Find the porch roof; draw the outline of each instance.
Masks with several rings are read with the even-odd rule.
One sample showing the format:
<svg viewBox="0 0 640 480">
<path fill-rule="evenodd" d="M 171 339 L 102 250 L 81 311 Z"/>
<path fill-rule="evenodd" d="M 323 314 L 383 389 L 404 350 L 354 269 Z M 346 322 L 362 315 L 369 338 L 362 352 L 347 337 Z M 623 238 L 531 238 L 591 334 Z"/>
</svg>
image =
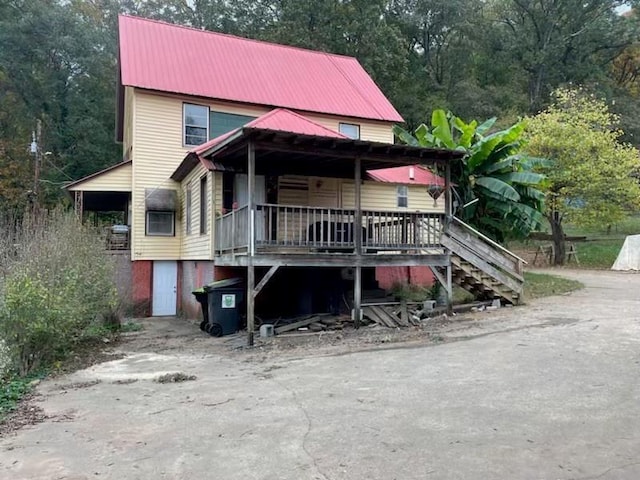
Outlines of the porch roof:
<svg viewBox="0 0 640 480">
<path fill-rule="evenodd" d="M 255 147 L 257 174 L 295 174 L 352 178 L 354 165 L 349 161 L 360 157 L 363 171 L 419 164 L 442 164 L 461 159 L 464 154 L 456 151 L 391 144 L 352 139 L 285 109 L 277 109 L 244 126 L 210 141 L 189 152 L 170 178 L 181 182 L 200 161 L 208 170 L 242 172 L 246 169 L 247 147 L 251 141 Z"/>
<path fill-rule="evenodd" d="M 131 169 L 132 160 L 126 160 L 84 177 L 66 184 L 62 188 L 68 191 L 75 191 L 88 189 L 98 191 L 131 191 L 131 183 L 130 179 L 127 184 L 127 173 L 130 177 L 131 172 L 128 172 L 122 177 L 111 179 L 106 177 L 112 176 L 115 172 L 125 168 Z M 103 182 L 99 185 L 88 187 L 88 183 L 95 183 L 99 179 Z"/>
</svg>

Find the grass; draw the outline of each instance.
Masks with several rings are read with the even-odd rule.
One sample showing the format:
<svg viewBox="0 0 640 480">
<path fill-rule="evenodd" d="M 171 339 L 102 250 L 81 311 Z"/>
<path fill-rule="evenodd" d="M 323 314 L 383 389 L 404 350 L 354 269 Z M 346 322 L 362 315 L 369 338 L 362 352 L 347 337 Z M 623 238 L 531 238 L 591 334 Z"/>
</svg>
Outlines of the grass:
<svg viewBox="0 0 640 480">
<path fill-rule="evenodd" d="M 25 377 L 13 376 L 9 376 L 0 380 L 0 422 L 10 413 L 15 410 L 20 400 L 32 390 L 34 381 L 43 377 L 45 375 L 32 375 Z"/>
<path fill-rule="evenodd" d="M 609 269 L 615 261 L 625 240 L 626 236 L 640 234 L 640 215 L 632 215 L 608 229 L 606 225 L 599 227 L 580 227 L 568 224 L 565 227 L 565 234 L 569 236 L 586 236 L 588 241 L 573 242 L 577 249 L 580 265 L 575 264 L 573 260 L 567 265 L 573 268 L 594 269 Z M 514 242 L 513 247 L 518 250 L 522 249 L 533 253 L 540 244 L 547 245 L 551 242 L 528 240 L 521 244 Z"/>
<path fill-rule="evenodd" d="M 136 332 L 140 331 L 144 329 L 144 327 L 141 323 L 131 322 L 133 321 L 129 321 L 127 322 L 122 324 L 120 328 L 120 332 L 124 333 L 131 332 Z"/>
<path fill-rule="evenodd" d="M 524 275 L 525 279 L 524 296 L 526 300 L 530 300 L 548 296 L 564 294 L 581 289 L 585 286 L 579 281 L 563 278 L 555 275 L 527 272 Z"/>
</svg>

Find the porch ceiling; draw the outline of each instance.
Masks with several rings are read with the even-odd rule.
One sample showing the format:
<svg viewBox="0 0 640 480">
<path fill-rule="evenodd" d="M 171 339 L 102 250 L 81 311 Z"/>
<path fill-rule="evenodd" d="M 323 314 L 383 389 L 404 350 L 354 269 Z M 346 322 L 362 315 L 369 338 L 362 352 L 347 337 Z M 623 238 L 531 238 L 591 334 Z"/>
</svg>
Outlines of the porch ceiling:
<svg viewBox="0 0 640 480">
<path fill-rule="evenodd" d="M 82 203 L 84 211 L 103 212 L 126 212 L 130 193 L 126 192 L 103 192 L 85 191 L 82 192 L 83 198 Z"/>
<path fill-rule="evenodd" d="M 442 165 L 458 160 L 463 156 L 460 152 L 346 139 L 305 135 L 287 132 L 244 128 L 242 134 L 225 142 L 208 157 L 216 169 L 242 172 L 246 170 L 247 160 L 247 147 L 250 140 L 254 143 L 256 154 L 256 173 L 274 175 L 288 174 L 295 175 L 353 178 L 353 163 L 356 158 L 360 157 L 363 172 L 369 170 L 392 167 L 421 164 L 426 165 Z"/>
</svg>

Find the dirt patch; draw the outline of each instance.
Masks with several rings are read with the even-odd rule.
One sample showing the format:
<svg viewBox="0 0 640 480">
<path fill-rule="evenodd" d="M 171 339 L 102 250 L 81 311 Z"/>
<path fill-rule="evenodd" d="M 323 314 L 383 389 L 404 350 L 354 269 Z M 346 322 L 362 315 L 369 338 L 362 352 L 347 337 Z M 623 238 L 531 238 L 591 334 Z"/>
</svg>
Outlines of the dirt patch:
<svg viewBox="0 0 640 480">
<path fill-rule="evenodd" d="M 72 390 L 76 390 L 91 387 L 101 383 L 101 380 L 91 380 L 93 381 L 79 382 L 64 384 L 58 386 L 58 390 L 65 391 Z"/>
<path fill-rule="evenodd" d="M 26 426 L 34 425 L 43 422 L 49 418 L 41 407 L 33 404 L 39 395 L 31 393 L 23 397 L 13 411 L 5 417 L 0 423 L 0 437 L 10 434 L 17 431 Z"/>
<path fill-rule="evenodd" d="M 129 379 L 116 380 L 110 383 L 118 385 L 126 385 L 134 383 L 138 381 L 139 380 L 135 378 L 131 378 Z"/>
<path fill-rule="evenodd" d="M 160 376 L 153 380 L 157 383 L 165 384 L 166 383 L 179 383 L 189 381 L 194 381 L 197 377 L 194 375 L 190 375 L 180 372 L 178 373 L 171 373 Z"/>
<path fill-rule="evenodd" d="M 97 364 L 120 359 L 126 356 L 112 349 L 121 343 L 119 342 L 111 342 L 108 351 L 104 345 L 93 345 L 83 348 L 63 362 L 60 368 L 51 375 L 55 376 L 64 375 L 93 366 Z"/>
</svg>

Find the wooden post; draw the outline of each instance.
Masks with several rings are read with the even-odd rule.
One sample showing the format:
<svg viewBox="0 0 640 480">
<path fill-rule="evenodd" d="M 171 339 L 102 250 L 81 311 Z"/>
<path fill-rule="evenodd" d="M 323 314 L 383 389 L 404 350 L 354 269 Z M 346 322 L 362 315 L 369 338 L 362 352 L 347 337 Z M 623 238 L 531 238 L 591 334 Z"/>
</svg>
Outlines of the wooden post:
<svg viewBox="0 0 640 480">
<path fill-rule="evenodd" d="M 254 346 L 255 314 L 255 299 L 254 295 L 255 279 L 255 269 L 253 264 L 254 246 L 254 241 L 255 233 L 254 228 L 255 188 L 255 151 L 253 142 L 249 142 L 248 147 L 248 166 L 247 170 L 248 204 L 248 221 L 247 266 L 247 342 L 248 346 Z"/>
<path fill-rule="evenodd" d="M 449 263 L 446 268 L 446 282 L 447 304 L 447 311 L 450 316 L 453 312 L 453 301 L 452 278 L 452 266 L 450 258 Z"/>
<path fill-rule="evenodd" d="M 354 233 L 356 260 L 354 280 L 354 301 L 353 305 L 354 319 L 354 324 L 355 328 L 359 328 L 362 311 L 361 307 L 362 299 L 362 278 L 361 265 L 362 245 L 363 240 L 362 235 L 362 220 L 361 197 L 361 160 L 359 157 L 355 159 L 355 170 L 354 174 L 355 182 L 355 208 Z"/>
<path fill-rule="evenodd" d="M 451 166 L 449 162 L 447 162 L 445 168 L 445 215 L 448 219 L 453 215 L 452 208 L 451 182 Z"/>
<path fill-rule="evenodd" d="M 452 221 L 453 211 L 452 205 L 451 182 L 451 165 L 448 161 L 445 166 L 445 224 L 444 233 L 447 233 L 449 225 Z M 452 270 L 451 251 L 447 249 L 444 250 L 448 255 L 449 259 L 446 269 L 446 282 L 447 304 L 447 311 L 450 316 L 453 312 Z"/>
</svg>

